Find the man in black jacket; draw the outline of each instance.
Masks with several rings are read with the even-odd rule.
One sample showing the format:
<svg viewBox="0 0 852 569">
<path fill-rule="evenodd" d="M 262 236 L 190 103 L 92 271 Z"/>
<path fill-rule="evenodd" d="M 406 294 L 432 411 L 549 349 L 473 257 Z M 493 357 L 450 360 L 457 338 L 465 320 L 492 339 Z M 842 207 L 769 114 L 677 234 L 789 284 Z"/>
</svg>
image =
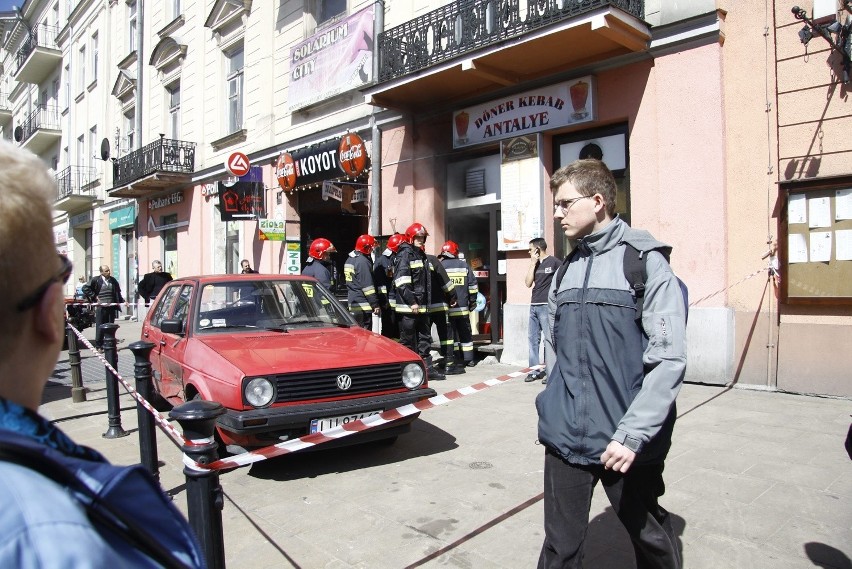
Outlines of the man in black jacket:
<svg viewBox="0 0 852 569">
<path fill-rule="evenodd" d="M 165 284 L 174 279 L 171 274 L 163 271 L 162 263 L 158 260 L 154 260 L 152 264 L 153 271 L 144 275 L 137 288 L 139 295 L 144 299 L 146 308 L 149 305 L 151 300 L 155 299 Z"/>
<path fill-rule="evenodd" d="M 99 350 L 103 350 L 103 335 L 101 329 L 101 325 L 107 323 L 113 323 L 120 308 L 121 307 L 117 305 L 125 302 L 119 283 L 111 274 L 110 266 L 105 265 L 100 266 L 100 275 L 93 278 L 89 284 L 92 293 L 98 304 L 96 311 L 96 332 L 95 347 Z"/>
</svg>

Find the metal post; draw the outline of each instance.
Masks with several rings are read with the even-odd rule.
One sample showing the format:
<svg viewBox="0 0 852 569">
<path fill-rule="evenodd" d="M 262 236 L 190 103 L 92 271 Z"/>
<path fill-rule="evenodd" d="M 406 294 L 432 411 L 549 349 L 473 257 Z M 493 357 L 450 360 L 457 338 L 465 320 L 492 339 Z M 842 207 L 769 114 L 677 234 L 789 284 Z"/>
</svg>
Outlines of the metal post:
<svg viewBox="0 0 852 569">
<path fill-rule="evenodd" d="M 107 390 L 108 416 L 108 431 L 102 437 L 110 439 L 123 437 L 130 434 L 123 430 L 121 423 L 118 384 L 117 378 L 105 365 L 105 378 Z M 117 370 L 117 356 L 115 334 L 119 326 L 113 323 L 101 324 L 104 352 L 104 356 L 109 363 Z"/>
<path fill-rule="evenodd" d="M 155 479 L 159 480 L 158 452 L 154 419 L 148 410 L 137 402 L 137 412 L 140 450 L 140 463 L 152 474 Z M 155 344 L 144 341 L 137 341 L 128 346 L 135 358 L 134 369 L 135 387 L 140 396 L 150 403 L 153 393 L 151 378 L 150 354 Z"/>
<path fill-rule="evenodd" d="M 66 328 L 68 347 L 68 352 L 72 386 L 71 389 L 72 402 L 77 403 L 86 401 L 86 391 L 82 384 L 81 365 L 81 361 L 78 340 L 76 335 L 70 324 L 66 324 Z"/>
<path fill-rule="evenodd" d="M 209 569 L 225 569 L 222 511 L 224 505 L 223 494 L 219 481 L 218 471 L 208 470 L 198 470 L 185 466 L 188 514 L 190 524 L 201 544 Z M 189 458 L 200 464 L 208 464 L 218 459 L 217 444 L 214 438 L 215 422 L 217 417 L 225 413 L 224 407 L 219 403 L 197 399 L 183 404 L 170 411 L 169 416 L 180 424 L 185 438 L 190 444 L 185 444 L 182 449 Z"/>
</svg>

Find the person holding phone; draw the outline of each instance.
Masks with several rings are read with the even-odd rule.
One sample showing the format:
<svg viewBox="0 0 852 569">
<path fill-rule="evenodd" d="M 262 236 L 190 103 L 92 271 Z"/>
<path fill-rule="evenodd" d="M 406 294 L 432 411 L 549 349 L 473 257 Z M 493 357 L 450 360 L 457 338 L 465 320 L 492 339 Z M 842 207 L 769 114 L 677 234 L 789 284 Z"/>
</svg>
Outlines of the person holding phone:
<svg viewBox="0 0 852 569">
<path fill-rule="evenodd" d="M 549 333 L 548 326 L 548 294 L 552 279 L 560 265 L 559 260 L 547 254 L 547 242 L 542 238 L 535 238 L 529 241 L 530 262 L 525 278 L 525 284 L 532 289 L 528 330 L 529 346 L 529 367 L 540 365 L 540 350 L 542 333 Z M 525 379 L 525 383 L 539 380 L 543 383 L 547 382 L 545 370 L 530 372 Z"/>
</svg>

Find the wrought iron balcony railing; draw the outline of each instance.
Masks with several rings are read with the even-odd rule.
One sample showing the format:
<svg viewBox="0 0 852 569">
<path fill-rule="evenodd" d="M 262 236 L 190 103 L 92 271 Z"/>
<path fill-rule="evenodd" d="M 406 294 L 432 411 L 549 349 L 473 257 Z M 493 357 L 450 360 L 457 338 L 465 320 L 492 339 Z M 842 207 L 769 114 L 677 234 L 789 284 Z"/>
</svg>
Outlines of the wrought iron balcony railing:
<svg viewBox="0 0 852 569">
<path fill-rule="evenodd" d="M 194 172 L 195 143 L 177 140 L 161 138 L 115 161 L 113 165 L 113 188 L 121 187 L 148 175 L 158 172 L 183 173 L 190 174 Z"/>
<path fill-rule="evenodd" d="M 97 169 L 93 167 L 79 166 L 69 166 L 57 174 L 55 179 L 59 190 L 58 197 L 60 199 L 68 197 L 72 195 L 87 195 L 92 197 L 96 197 L 96 186 L 91 184 L 97 180 Z"/>
<path fill-rule="evenodd" d="M 51 105 L 41 104 L 36 107 L 24 121 L 21 125 L 22 131 L 21 142 L 25 141 L 31 137 L 38 129 L 61 130 L 59 107 L 55 105 Z"/>
<path fill-rule="evenodd" d="M 639 19 L 644 18 L 644 0 L 459 0 L 379 34 L 379 82 L 388 81 L 451 59 L 464 54 L 592 11 L 607 6 L 614 6 Z"/>
<path fill-rule="evenodd" d="M 39 24 L 32 29 L 21 47 L 16 54 L 16 75 L 24 64 L 31 53 L 38 47 L 53 49 L 58 49 L 56 42 L 57 35 L 59 30 L 58 26 L 52 26 L 45 24 Z"/>
</svg>

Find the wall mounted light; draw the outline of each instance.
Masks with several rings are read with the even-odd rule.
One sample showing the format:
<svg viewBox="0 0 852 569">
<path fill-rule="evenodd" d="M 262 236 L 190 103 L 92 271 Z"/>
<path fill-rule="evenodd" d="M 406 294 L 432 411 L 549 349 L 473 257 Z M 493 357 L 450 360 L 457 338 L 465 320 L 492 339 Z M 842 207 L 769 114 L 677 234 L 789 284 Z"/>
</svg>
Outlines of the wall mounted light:
<svg viewBox="0 0 852 569">
<path fill-rule="evenodd" d="M 832 52 L 838 53 L 842 57 L 843 71 L 843 83 L 848 84 L 850 80 L 850 69 L 852 69 L 852 42 L 850 42 L 850 30 L 852 30 L 852 21 L 847 14 L 844 25 L 836 20 L 830 23 L 822 24 L 817 23 L 807 16 L 806 11 L 795 5 L 791 11 L 795 18 L 803 21 L 804 25 L 798 34 L 802 44 L 806 46 L 815 35 L 819 35 L 829 43 Z M 844 0 L 844 8 L 849 11 L 849 1 Z"/>
</svg>

